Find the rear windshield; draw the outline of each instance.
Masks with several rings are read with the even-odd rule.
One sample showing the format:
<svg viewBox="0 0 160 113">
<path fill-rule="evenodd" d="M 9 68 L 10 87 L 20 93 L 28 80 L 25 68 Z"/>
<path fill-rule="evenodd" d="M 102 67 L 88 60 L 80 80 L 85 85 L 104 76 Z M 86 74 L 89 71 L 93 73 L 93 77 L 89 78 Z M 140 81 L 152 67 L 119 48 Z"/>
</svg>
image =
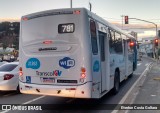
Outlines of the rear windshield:
<svg viewBox="0 0 160 113">
<path fill-rule="evenodd" d="M 75 23 L 78 22 L 78 19 L 74 19 L 77 18 L 76 15 L 71 15 L 73 16 L 67 15 L 56 15 L 54 16 L 49 16 L 33 19 L 27 21 L 23 21 L 22 24 L 22 41 L 24 44 L 31 43 L 39 41 L 48 40 L 52 40 L 56 38 L 60 40 L 61 40 L 60 36 L 57 35 L 64 34 L 70 34 L 74 33 L 76 28 L 75 29 L 76 25 Z"/>
<path fill-rule="evenodd" d="M 4 64 L 6 65 L 2 65 L 0 68 L 1 73 L 2 72 L 11 71 L 15 69 L 18 65 L 14 64 Z"/>
</svg>

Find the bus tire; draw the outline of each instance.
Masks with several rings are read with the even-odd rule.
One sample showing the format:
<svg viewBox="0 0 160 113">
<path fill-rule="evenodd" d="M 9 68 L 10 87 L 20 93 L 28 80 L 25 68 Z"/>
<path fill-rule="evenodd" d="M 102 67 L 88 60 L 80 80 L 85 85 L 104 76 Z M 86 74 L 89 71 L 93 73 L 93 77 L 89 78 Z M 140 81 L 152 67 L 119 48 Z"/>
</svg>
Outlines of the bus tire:
<svg viewBox="0 0 160 113">
<path fill-rule="evenodd" d="M 133 76 L 133 72 L 127 77 L 132 78 Z"/>
<path fill-rule="evenodd" d="M 19 93 L 20 93 L 20 88 L 18 84 L 16 92 Z"/>
<path fill-rule="evenodd" d="M 114 95 L 118 93 L 119 91 L 120 81 L 119 72 L 117 71 L 115 71 L 114 82 L 113 93 Z"/>
</svg>

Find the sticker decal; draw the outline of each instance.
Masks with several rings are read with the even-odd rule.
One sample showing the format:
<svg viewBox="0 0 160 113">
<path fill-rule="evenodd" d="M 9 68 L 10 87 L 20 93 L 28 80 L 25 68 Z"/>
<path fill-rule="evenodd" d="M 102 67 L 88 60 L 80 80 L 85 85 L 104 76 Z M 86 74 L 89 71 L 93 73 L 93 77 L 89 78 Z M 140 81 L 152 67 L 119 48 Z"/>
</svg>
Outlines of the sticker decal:
<svg viewBox="0 0 160 113">
<path fill-rule="evenodd" d="M 31 83 L 31 76 L 26 76 L 26 83 Z"/>
<path fill-rule="evenodd" d="M 57 76 L 61 76 L 62 72 L 63 71 L 57 70 L 50 72 L 42 72 L 36 71 L 36 75 L 43 77 L 50 77 Z"/>
<path fill-rule="evenodd" d="M 40 67 L 40 61 L 36 58 L 30 58 L 26 63 L 26 68 L 37 69 Z"/>
<path fill-rule="evenodd" d="M 99 63 L 100 62 L 96 60 L 94 63 L 93 67 L 93 71 L 96 72 L 98 72 L 100 67 Z"/>
<path fill-rule="evenodd" d="M 66 57 L 62 59 L 59 61 L 59 66 L 64 68 L 67 69 L 68 69 L 75 66 L 75 60 L 68 57 Z"/>
</svg>

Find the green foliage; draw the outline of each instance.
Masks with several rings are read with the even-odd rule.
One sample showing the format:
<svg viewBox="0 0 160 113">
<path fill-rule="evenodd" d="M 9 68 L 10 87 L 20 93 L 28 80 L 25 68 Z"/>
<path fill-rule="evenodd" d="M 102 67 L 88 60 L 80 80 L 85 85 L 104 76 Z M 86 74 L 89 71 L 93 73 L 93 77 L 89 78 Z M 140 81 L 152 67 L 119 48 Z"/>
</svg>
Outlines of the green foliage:
<svg viewBox="0 0 160 113">
<path fill-rule="evenodd" d="M 10 45 L 14 45 L 15 49 L 18 49 L 19 47 L 19 40 L 18 36 L 19 38 L 20 23 L 21 22 L 11 22 L 13 23 L 9 22 L 3 22 L 1 23 L 0 24 L 0 43 L 2 43 L 2 46 L 4 50 Z"/>
<path fill-rule="evenodd" d="M 14 48 L 17 50 L 19 50 L 19 38 L 17 36 L 16 38 L 13 42 Z"/>
</svg>

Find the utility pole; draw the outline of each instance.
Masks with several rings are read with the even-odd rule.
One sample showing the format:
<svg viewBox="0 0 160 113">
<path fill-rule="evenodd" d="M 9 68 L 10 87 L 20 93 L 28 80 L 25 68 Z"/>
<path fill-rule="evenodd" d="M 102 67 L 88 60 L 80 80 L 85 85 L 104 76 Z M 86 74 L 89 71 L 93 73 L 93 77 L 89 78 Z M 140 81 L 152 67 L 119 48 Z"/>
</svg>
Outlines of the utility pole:
<svg viewBox="0 0 160 113">
<path fill-rule="evenodd" d="M 121 15 L 122 19 L 122 31 L 123 29 L 123 23 L 124 25 L 123 21 L 124 15 Z"/>
<path fill-rule="evenodd" d="M 70 6 L 72 9 L 72 0 L 70 0 Z"/>
<path fill-rule="evenodd" d="M 92 11 L 92 5 L 89 1 L 90 11 Z"/>
<path fill-rule="evenodd" d="M 142 21 L 153 24 L 154 26 L 155 24 L 156 30 L 156 37 L 158 35 L 157 32 L 157 24 L 156 24 L 152 22 L 140 19 L 136 18 L 130 18 L 128 19 L 133 19 L 137 20 Z"/>
</svg>

